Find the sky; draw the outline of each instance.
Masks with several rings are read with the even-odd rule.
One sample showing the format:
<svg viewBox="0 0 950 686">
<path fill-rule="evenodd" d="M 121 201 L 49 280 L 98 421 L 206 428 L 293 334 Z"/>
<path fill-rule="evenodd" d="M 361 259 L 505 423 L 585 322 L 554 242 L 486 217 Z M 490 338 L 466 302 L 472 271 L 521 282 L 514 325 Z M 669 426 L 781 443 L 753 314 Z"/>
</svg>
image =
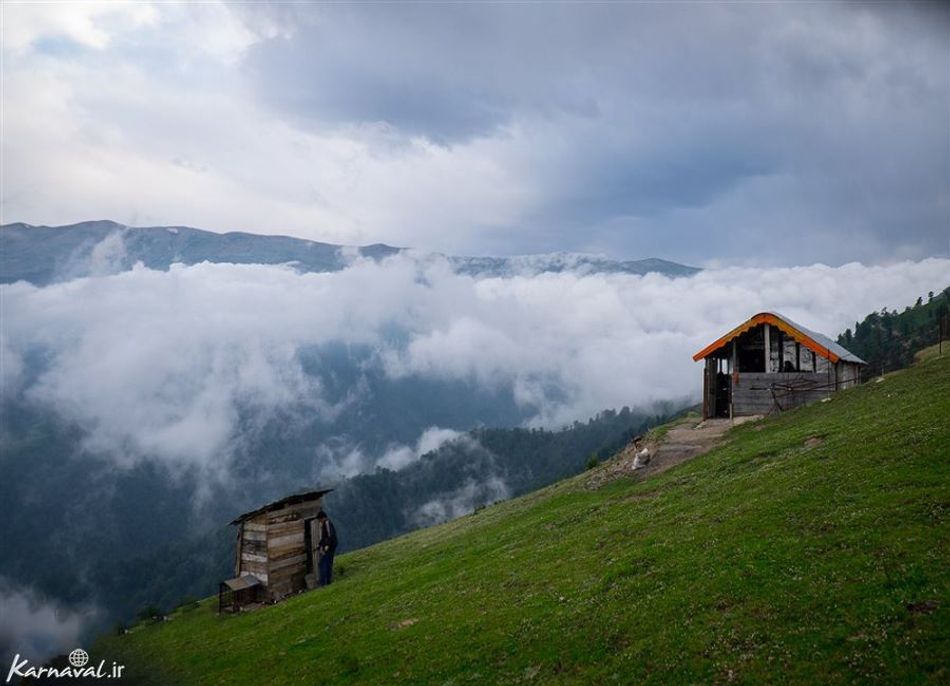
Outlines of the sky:
<svg viewBox="0 0 950 686">
<path fill-rule="evenodd" d="M 349 244 L 385 243 L 455 254 L 499 255 L 561 251 L 593 252 L 619 258 L 661 257 L 699 266 L 878 265 L 950 254 L 950 15 L 939 3 L 307 4 L 3 3 L 2 221 L 57 225 L 104 217 L 131 225 L 185 225 L 217 231 L 241 230 Z"/>
</svg>

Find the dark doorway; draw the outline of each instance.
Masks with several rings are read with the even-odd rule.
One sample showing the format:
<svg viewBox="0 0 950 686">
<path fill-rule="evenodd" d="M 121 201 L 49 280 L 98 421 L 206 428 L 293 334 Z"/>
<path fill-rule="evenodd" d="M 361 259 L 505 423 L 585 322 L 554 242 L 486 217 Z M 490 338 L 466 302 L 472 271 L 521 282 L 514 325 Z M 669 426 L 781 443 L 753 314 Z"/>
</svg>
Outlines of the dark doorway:
<svg viewBox="0 0 950 686">
<path fill-rule="evenodd" d="M 759 325 L 739 336 L 734 342 L 736 349 L 738 368 L 739 373 L 765 373 L 765 353 L 764 326 Z"/>
<path fill-rule="evenodd" d="M 716 374 L 715 399 L 715 406 L 713 416 L 729 418 L 730 414 L 731 390 L 731 376 L 727 373 L 720 372 Z"/>
</svg>

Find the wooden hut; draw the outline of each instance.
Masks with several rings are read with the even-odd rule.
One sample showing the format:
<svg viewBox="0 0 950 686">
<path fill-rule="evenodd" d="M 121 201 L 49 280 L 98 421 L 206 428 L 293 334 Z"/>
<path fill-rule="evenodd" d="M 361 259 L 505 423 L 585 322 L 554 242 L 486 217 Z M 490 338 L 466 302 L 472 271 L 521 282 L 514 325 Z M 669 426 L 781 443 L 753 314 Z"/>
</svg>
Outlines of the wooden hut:
<svg viewBox="0 0 950 686">
<path fill-rule="evenodd" d="M 755 315 L 695 354 L 694 361 L 704 360 L 703 418 L 769 414 L 827 397 L 835 391 L 860 383 L 860 370 L 865 362 L 826 336 L 808 329 L 777 313 L 765 312 Z"/>
<path fill-rule="evenodd" d="M 230 590 L 229 602 L 231 607 L 241 606 L 243 597 L 254 597 L 255 601 L 273 601 L 305 588 L 307 576 L 313 574 L 317 567 L 316 548 L 319 541 L 319 525 L 315 517 L 323 506 L 323 497 L 333 489 L 311 491 L 291 495 L 239 516 L 230 524 L 238 526 L 236 542 L 235 567 L 235 578 L 222 583 L 222 597 Z M 251 592 L 255 585 L 243 577 L 254 577 L 260 587 Z M 223 587 L 232 582 L 228 590 Z"/>
</svg>

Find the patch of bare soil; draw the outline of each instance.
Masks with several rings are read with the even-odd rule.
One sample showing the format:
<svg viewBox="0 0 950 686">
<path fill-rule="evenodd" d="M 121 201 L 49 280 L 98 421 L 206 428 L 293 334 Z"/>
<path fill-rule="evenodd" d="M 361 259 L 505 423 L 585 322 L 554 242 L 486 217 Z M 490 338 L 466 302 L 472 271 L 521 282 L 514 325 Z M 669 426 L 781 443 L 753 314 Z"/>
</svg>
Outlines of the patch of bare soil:
<svg viewBox="0 0 950 686">
<path fill-rule="evenodd" d="M 394 630 L 403 629 L 415 624 L 419 621 L 414 618 L 407 618 L 390 625 L 390 629 Z"/>
<path fill-rule="evenodd" d="M 732 427 L 761 417 L 740 417 L 733 419 L 712 419 L 682 422 L 672 428 L 658 440 L 635 439 L 609 462 L 592 473 L 587 484 L 588 488 L 597 488 L 607 482 L 622 476 L 633 476 L 644 477 L 660 473 L 706 452 L 723 442 L 725 433 Z"/>
<path fill-rule="evenodd" d="M 932 614 L 939 606 L 939 602 L 935 600 L 925 600 L 920 602 L 910 603 L 906 605 L 907 610 L 912 614 Z"/>
</svg>

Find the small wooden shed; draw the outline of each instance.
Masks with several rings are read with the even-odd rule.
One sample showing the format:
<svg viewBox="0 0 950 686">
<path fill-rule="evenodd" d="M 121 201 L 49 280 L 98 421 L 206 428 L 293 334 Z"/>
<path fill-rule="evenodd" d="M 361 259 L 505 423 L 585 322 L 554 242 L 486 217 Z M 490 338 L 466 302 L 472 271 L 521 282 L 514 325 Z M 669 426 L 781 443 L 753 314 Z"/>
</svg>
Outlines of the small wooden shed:
<svg viewBox="0 0 950 686">
<path fill-rule="evenodd" d="M 323 507 L 323 497 L 333 489 L 323 489 L 291 495 L 239 516 L 230 523 L 237 526 L 235 565 L 235 580 L 251 575 L 260 583 L 260 600 L 272 601 L 306 588 L 306 576 L 317 569 L 316 550 L 319 539 L 319 525 L 315 517 Z"/>
<path fill-rule="evenodd" d="M 703 418 L 768 414 L 822 399 L 839 390 L 860 383 L 860 370 L 866 363 L 825 335 L 812 331 L 775 312 L 764 312 L 755 315 L 692 356 L 695 361 L 704 360 Z"/>
<path fill-rule="evenodd" d="M 264 586 L 256 577 L 250 574 L 246 574 L 219 583 L 219 612 L 236 612 L 242 608 L 257 604 L 264 600 Z"/>
</svg>

